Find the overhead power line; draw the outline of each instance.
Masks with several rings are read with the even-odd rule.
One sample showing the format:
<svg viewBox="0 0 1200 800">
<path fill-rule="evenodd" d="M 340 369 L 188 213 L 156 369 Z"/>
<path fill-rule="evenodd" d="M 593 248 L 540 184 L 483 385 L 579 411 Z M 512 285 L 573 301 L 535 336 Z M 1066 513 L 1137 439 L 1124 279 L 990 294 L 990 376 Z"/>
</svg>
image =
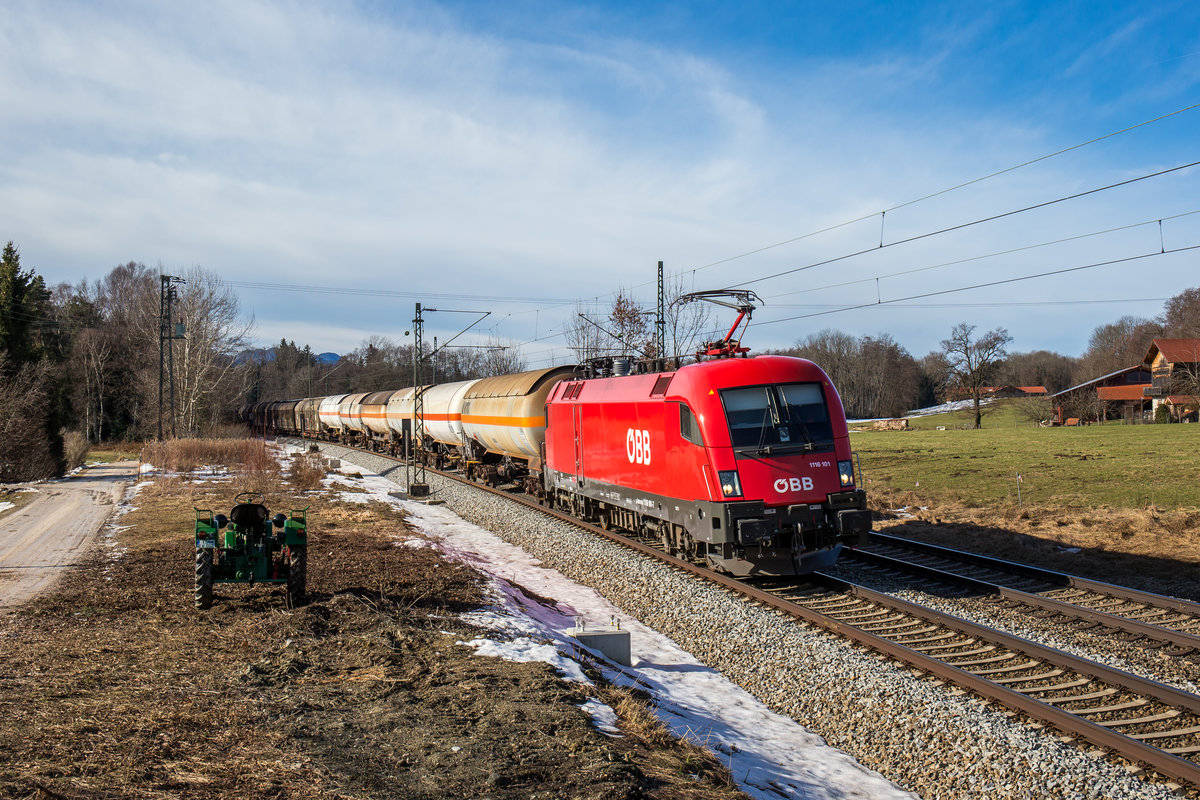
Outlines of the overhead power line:
<svg viewBox="0 0 1200 800">
<path fill-rule="evenodd" d="M 222 285 L 233 287 L 281 291 L 401 298 L 414 298 L 444 300 L 462 300 L 530 304 L 574 302 L 561 298 L 501 297 L 490 295 L 480 295 L 405 291 L 401 290 L 391 290 L 373 287 L 325 286 L 273 283 L 230 280 L 219 280 Z"/>
<path fill-rule="evenodd" d="M 828 289 L 873 282 L 884 279 L 912 274 L 1035 249 L 1151 225 L 1160 225 L 1164 222 L 1200 214 L 1200 209 L 1187 212 L 1077 235 L 990 253 L 869 277 L 771 295 L 765 299 L 770 299 L 814 292 Z M 771 305 L 776 308 L 781 307 L 779 303 Z"/>
<path fill-rule="evenodd" d="M 1070 273 L 1150 258 L 1190 251 L 1200 250 L 1200 245 L 1192 245 L 1159 251 L 1072 267 L 1065 268 L 949 289 L 928 292 L 892 299 L 846 306 L 833 310 L 751 323 L 754 327 L 758 327 L 860 309 L 900 303 L 907 301 L 1020 282 L 1050 276 Z"/>
<path fill-rule="evenodd" d="M 1200 165 L 1200 161 L 1195 161 L 1133 178 L 1001 213 L 905 238 L 852 252 L 760 277 L 733 284 L 731 288 L 745 286 L 830 264 L 889 248 L 937 236 L 1039 209 L 1168 174 L 1184 170 Z"/>
<path fill-rule="evenodd" d="M 871 213 L 772 244 L 760 247 L 699 266 L 690 268 L 682 272 L 694 272 L 753 255 L 845 227 L 961 189 L 1088 146 L 1195 109 L 1200 108 L 1199 102 L 1156 117 L 1020 163 Z"/>
</svg>

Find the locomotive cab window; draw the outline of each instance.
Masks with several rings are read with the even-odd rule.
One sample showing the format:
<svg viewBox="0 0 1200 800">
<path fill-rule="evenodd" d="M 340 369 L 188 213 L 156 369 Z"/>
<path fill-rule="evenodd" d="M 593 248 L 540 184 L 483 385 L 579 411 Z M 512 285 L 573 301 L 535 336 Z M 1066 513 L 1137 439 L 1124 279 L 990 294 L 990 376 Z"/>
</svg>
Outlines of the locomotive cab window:
<svg viewBox="0 0 1200 800">
<path fill-rule="evenodd" d="M 727 389 L 720 392 L 730 430 L 731 441 L 734 448 L 768 455 L 775 453 L 808 452 L 833 447 L 832 428 L 823 390 L 819 383 L 798 383 Z"/>
<path fill-rule="evenodd" d="M 703 445 L 703 441 L 701 435 L 697 419 L 692 411 L 686 404 L 679 403 L 680 417 L 680 432 L 683 439 L 698 445 Z"/>
</svg>

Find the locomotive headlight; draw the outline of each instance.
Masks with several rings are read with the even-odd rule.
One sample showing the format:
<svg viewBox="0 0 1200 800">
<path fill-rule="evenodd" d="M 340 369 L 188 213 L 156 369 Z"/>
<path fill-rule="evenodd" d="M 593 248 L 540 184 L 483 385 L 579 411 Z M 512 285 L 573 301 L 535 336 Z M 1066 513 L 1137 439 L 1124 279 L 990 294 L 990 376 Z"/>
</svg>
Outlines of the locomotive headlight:
<svg viewBox="0 0 1200 800">
<path fill-rule="evenodd" d="M 718 477 L 724 497 L 730 497 L 741 496 L 743 494 L 738 473 L 735 469 L 726 471 L 718 471 Z"/>
<path fill-rule="evenodd" d="M 838 462 L 838 467 L 840 482 L 842 487 L 854 486 L 854 481 L 853 462 L 849 460 Z"/>
</svg>

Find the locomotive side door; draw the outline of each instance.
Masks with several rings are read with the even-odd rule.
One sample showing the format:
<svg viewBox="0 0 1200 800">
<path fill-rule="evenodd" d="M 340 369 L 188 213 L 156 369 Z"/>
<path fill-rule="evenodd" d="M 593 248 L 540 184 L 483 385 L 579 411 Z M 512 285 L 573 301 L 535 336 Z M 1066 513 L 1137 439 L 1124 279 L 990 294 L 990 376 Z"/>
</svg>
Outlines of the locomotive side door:
<svg viewBox="0 0 1200 800">
<path fill-rule="evenodd" d="M 582 487 L 584 482 L 583 471 L 583 436 L 582 405 L 577 403 L 572 406 L 573 429 L 574 433 L 575 467 L 574 471 L 578 487 Z"/>
</svg>

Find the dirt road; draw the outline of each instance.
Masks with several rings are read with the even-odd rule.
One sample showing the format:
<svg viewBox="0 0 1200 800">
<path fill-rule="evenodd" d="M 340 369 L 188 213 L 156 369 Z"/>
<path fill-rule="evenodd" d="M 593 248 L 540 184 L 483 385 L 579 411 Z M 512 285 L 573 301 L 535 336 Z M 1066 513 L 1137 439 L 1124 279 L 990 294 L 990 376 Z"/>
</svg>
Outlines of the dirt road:
<svg viewBox="0 0 1200 800">
<path fill-rule="evenodd" d="M 0 609 L 9 608 L 24 602 L 53 583 L 64 568 L 72 565 L 80 558 L 121 497 L 127 482 L 136 476 L 137 462 L 125 461 L 89 467 L 71 478 L 36 485 L 37 494 L 32 501 L 0 518 Z"/>
</svg>

